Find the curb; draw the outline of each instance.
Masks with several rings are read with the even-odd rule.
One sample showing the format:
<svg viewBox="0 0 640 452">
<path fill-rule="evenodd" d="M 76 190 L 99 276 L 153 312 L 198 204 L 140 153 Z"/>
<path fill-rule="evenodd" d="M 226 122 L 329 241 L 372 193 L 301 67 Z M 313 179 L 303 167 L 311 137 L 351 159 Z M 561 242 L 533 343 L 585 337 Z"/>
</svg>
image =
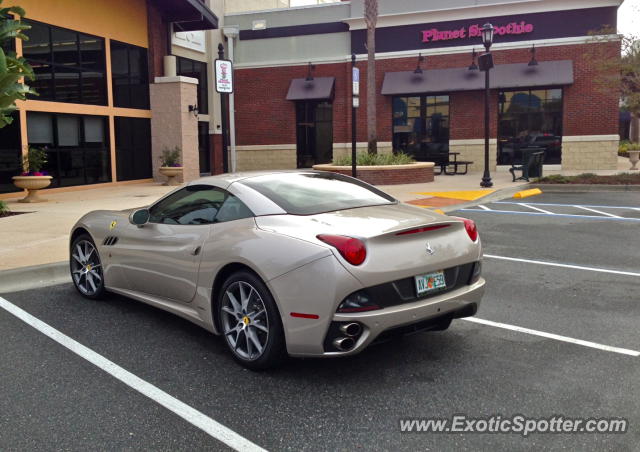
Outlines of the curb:
<svg viewBox="0 0 640 452">
<path fill-rule="evenodd" d="M 603 191 L 613 191 L 617 192 L 622 191 L 628 191 L 635 192 L 640 191 L 640 185 L 618 185 L 596 184 L 540 184 L 532 183 L 529 188 L 540 188 L 543 192 L 558 193 L 592 192 Z"/>
<path fill-rule="evenodd" d="M 440 207 L 440 209 L 446 213 L 469 207 L 472 207 L 481 204 L 500 200 L 511 197 L 524 189 L 531 187 L 527 182 L 513 187 L 504 188 L 472 201 L 448 206 Z"/>
<path fill-rule="evenodd" d="M 69 271 L 69 262 L 67 261 L 53 263 L 12 269 L 0 271 L 0 294 L 20 291 L 71 282 Z"/>
</svg>

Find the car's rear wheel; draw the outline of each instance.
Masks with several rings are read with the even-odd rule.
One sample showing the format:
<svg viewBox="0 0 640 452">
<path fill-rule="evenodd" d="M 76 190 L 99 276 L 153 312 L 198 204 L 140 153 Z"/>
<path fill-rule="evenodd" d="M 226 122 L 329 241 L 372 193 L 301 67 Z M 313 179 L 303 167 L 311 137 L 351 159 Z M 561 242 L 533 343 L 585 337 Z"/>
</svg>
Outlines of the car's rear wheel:
<svg viewBox="0 0 640 452">
<path fill-rule="evenodd" d="M 101 298 L 104 293 L 104 280 L 101 261 L 98 251 L 92 238 L 87 234 L 81 234 L 73 241 L 70 251 L 70 269 L 73 282 L 77 290 L 86 298 L 95 299 Z"/>
<path fill-rule="evenodd" d="M 242 271 L 232 274 L 224 283 L 218 299 L 218 312 L 222 334 L 227 345 L 236 360 L 246 367 L 256 370 L 265 369 L 279 364 L 285 356 L 284 338 L 281 318 L 274 300 L 265 284 L 255 275 L 247 271 Z"/>
</svg>

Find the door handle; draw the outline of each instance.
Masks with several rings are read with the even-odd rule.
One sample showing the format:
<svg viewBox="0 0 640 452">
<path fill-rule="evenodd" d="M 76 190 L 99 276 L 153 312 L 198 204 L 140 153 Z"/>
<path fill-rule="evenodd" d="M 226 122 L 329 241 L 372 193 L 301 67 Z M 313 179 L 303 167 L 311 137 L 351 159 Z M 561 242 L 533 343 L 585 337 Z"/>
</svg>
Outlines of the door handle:
<svg viewBox="0 0 640 452">
<path fill-rule="evenodd" d="M 193 250 L 191 254 L 195 256 L 199 254 L 201 250 L 201 246 L 196 247 L 194 250 Z"/>
</svg>

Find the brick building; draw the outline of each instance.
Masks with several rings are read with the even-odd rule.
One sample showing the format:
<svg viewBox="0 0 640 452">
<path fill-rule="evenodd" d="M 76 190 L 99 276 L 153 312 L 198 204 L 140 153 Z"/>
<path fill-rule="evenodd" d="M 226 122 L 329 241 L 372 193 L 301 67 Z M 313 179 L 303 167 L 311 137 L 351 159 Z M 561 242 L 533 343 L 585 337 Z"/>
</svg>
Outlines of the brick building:
<svg viewBox="0 0 640 452">
<path fill-rule="evenodd" d="M 546 163 L 573 170 L 615 169 L 618 140 L 618 92 L 601 88 L 601 61 L 619 59 L 620 41 L 616 34 L 593 36 L 594 31 L 615 27 L 619 0 L 589 0 L 498 1 L 483 5 L 471 0 L 455 0 L 455 4 L 409 0 L 400 2 L 380 0 L 376 39 L 376 76 L 378 147 L 381 152 L 402 151 L 413 155 L 419 160 L 429 160 L 441 152 L 460 152 L 460 159 L 475 161 L 472 170 L 480 170 L 483 152 L 483 102 L 484 74 L 476 70 L 474 53 L 484 52 L 478 30 L 487 21 L 497 27 L 492 50 L 496 66 L 491 72 L 491 166 L 509 163 L 527 149 L 544 149 Z M 353 0 L 305 7 L 225 14 L 224 27 L 237 27 L 238 37 L 234 42 L 235 78 L 235 128 L 238 169 L 295 168 L 328 162 L 351 149 L 351 53 L 356 55 L 361 80 L 360 107 L 357 114 L 358 148 L 366 148 L 366 28 L 363 17 L 363 0 Z M 419 54 L 426 57 L 417 70 Z"/>
<path fill-rule="evenodd" d="M 179 146 L 182 151 L 185 179 L 191 179 L 214 172 L 222 172 L 222 162 L 214 158 L 214 147 L 220 144 L 220 117 L 217 97 L 209 89 L 212 77 L 208 66 L 222 37 L 218 29 L 219 19 L 210 6 L 223 16 L 223 0 L 62 0 L 52 1 L 30 0 L 10 0 L 2 5 L 21 6 L 26 12 L 25 22 L 32 27 L 26 33 L 30 40 L 15 40 L 7 50 L 25 58 L 33 67 L 36 79 L 28 82 L 38 93 L 18 102 L 13 124 L 0 129 L 0 198 L 15 196 L 18 190 L 12 183 L 12 176 L 20 174 L 22 158 L 30 146 L 46 149 L 49 161 L 44 168 L 53 178 L 51 187 L 55 190 L 99 185 L 109 185 L 161 179 L 157 171 L 161 151 Z M 198 106 L 197 116 L 188 106 Z"/>
</svg>

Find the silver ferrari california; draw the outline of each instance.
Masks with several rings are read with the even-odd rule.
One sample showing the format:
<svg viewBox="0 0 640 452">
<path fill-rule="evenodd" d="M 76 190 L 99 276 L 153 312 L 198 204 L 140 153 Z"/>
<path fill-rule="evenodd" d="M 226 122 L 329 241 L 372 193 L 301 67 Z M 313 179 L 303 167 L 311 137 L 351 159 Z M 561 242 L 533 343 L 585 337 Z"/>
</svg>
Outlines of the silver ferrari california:
<svg viewBox="0 0 640 452">
<path fill-rule="evenodd" d="M 377 188 L 347 176 L 313 171 L 281 172 L 234 174 L 202 178 L 176 189 L 146 208 L 120 211 L 97 210 L 82 217 L 72 228 L 70 243 L 70 269 L 74 285 L 82 295 L 95 300 L 108 291 L 136 299 L 178 315 L 222 337 L 235 359 L 251 369 L 271 367 L 286 356 L 330 357 L 356 354 L 373 342 L 416 331 L 446 329 L 455 318 L 475 315 L 486 283 L 480 275 L 482 252 L 476 226 L 471 220 L 446 216 L 402 203 Z"/>
</svg>

